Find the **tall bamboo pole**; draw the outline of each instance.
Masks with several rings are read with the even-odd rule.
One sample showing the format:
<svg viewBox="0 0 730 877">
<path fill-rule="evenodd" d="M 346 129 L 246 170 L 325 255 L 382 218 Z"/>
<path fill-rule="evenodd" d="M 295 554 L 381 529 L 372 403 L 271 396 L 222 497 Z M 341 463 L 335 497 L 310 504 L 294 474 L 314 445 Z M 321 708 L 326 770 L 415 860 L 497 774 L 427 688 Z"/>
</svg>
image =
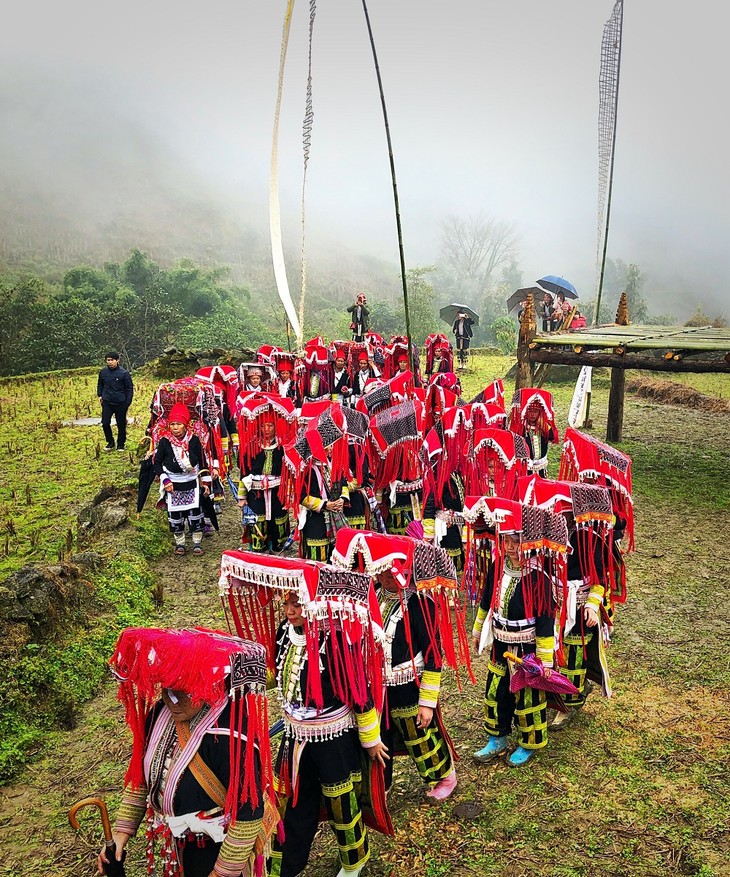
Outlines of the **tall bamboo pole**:
<svg viewBox="0 0 730 877">
<path fill-rule="evenodd" d="M 408 341 L 408 353 L 411 372 L 414 371 L 413 352 L 412 347 L 408 301 L 408 294 L 402 232 L 396 174 L 388 117 L 379 65 L 366 0 L 361 0 L 365 16 L 374 62 L 383 114 L 389 157 L 393 192 L 399 252 L 406 327 L 406 333 Z"/>
<path fill-rule="evenodd" d="M 612 139 L 610 165 L 604 238 L 599 282 L 595 312 L 593 322 L 594 326 L 598 325 L 605 270 L 610 219 L 612 194 L 617 123 L 621 60 L 623 36 L 623 20 L 624 4 L 621 0 L 619 34 L 619 46 L 616 81 L 616 87 L 614 103 L 614 122 Z"/>
</svg>

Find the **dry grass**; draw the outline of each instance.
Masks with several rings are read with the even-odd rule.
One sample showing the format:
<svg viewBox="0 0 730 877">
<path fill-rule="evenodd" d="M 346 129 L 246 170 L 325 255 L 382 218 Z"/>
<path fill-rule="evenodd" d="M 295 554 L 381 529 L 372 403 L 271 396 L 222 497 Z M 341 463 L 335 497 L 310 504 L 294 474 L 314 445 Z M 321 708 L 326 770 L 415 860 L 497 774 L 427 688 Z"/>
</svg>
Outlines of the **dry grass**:
<svg viewBox="0 0 730 877">
<path fill-rule="evenodd" d="M 666 404 L 686 406 L 698 410 L 706 411 L 712 413 L 730 413 L 730 400 L 718 398 L 713 396 L 706 395 L 691 387 L 673 380 L 663 380 L 655 378 L 636 377 L 626 381 L 626 390 L 637 396 Z"/>
</svg>

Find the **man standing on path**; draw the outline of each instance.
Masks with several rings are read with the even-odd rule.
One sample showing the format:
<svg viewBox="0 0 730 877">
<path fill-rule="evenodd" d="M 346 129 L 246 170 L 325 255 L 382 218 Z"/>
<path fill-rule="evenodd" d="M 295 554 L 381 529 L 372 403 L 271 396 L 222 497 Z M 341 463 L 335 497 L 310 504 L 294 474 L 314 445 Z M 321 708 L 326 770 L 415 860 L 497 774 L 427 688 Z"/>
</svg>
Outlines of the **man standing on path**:
<svg viewBox="0 0 730 877">
<path fill-rule="evenodd" d="M 116 448 L 121 451 L 125 450 L 126 436 L 126 416 L 133 397 L 133 385 L 130 373 L 119 365 L 119 354 L 113 350 L 106 354 L 106 367 L 100 370 L 97 385 L 97 395 L 101 406 L 102 416 L 101 421 L 106 441 L 105 451 L 111 451 L 115 449 L 115 444 L 111 426 L 112 415 L 116 420 L 118 434 Z"/>
</svg>

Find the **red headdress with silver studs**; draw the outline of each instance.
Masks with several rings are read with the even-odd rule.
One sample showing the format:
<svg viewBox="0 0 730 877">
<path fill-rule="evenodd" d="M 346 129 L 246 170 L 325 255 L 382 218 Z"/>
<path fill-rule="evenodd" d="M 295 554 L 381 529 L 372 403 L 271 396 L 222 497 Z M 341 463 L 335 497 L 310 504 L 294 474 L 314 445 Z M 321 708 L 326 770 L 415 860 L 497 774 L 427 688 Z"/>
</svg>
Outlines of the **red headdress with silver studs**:
<svg viewBox="0 0 730 877">
<path fill-rule="evenodd" d="M 328 667 L 335 695 L 347 705 L 363 707 L 371 695 L 379 711 L 382 707 L 382 650 L 376 638 L 382 632 L 382 622 L 371 576 L 308 560 L 278 557 L 240 551 L 227 551 L 222 554 L 219 588 L 230 626 L 240 635 L 247 636 L 264 646 L 269 670 L 275 671 L 275 639 L 279 621 L 279 609 L 275 600 L 294 593 L 302 607 L 309 665 L 306 698 L 322 708 L 323 700 L 320 674 L 316 672 L 321 660 L 320 635 L 336 632 L 342 637 L 331 636 Z"/>
<path fill-rule="evenodd" d="M 262 645 L 217 631 L 197 629 L 126 628 L 120 635 L 109 663 L 112 672 L 119 681 L 119 698 L 125 705 L 127 723 L 133 735 L 133 750 L 124 784 L 140 787 L 145 783 L 143 760 L 146 740 L 146 726 L 151 710 L 165 688 L 181 690 L 189 695 L 193 704 L 209 704 L 209 720 L 214 724 L 226 706 L 230 703 L 230 779 L 225 807 L 226 814 L 234 822 L 239 801 L 258 806 L 260 789 L 264 796 L 273 799 L 272 778 L 266 695 L 266 653 Z M 256 768 L 256 756 L 260 761 L 260 768 Z"/>
<path fill-rule="evenodd" d="M 453 562 L 445 550 L 430 543 L 404 536 L 391 536 L 373 532 L 344 528 L 338 531 L 331 562 L 345 569 L 356 569 L 373 577 L 390 570 L 399 586 L 399 594 L 404 614 L 407 610 L 407 599 L 414 593 L 421 599 L 430 598 L 435 611 L 422 613 L 426 622 L 433 655 L 440 665 L 442 648 L 444 662 L 455 671 L 459 681 L 459 671 L 463 666 L 473 682 L 465 620 L 466 605 L 461 595 Z M 408 640 L 412 658 L 414 658 L 412 643 Z M 406 637 L 410 638 L 410 628 L 406 625 Z"/>
</svg>

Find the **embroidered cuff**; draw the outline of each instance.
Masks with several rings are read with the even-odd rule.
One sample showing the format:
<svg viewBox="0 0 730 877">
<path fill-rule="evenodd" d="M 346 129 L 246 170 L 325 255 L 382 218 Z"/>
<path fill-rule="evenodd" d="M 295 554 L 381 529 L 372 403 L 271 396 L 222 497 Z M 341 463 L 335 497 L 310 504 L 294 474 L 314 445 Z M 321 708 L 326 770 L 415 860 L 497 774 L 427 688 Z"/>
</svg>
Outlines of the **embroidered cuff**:
<svg viewBox="0 0 730 877">
<path fill-rule="evenodd" d="M 440 689 L 441 671 L 424 671 L 420 681 L 419 700 L 419 706 L 424 706 L 436 709 Z"/>
<path fill-rule="evenodd" d="M 326 500 L 319 498 L 310 496 L 306 496 L 302 501 L 301 505 L 310 511 L 317 512 L 323 512 Z"/>
<path fill-rule="evenodd" d="M 381 742 L 380 735 L 380 720 L 374 707 L 364 713 L 355 713 L 360 743 L 364 748 L 370 748 Z"/>
<path fill-rule="evenodd" d="M 135 835 L 145 815 L 147 806 L 147 789 L 143 787 L 137 788 L 127 787 L 123 793 L 114 827 L 117 832 L 130 835 Z"/>
<path fill-rule="evenodd" d="M 429 540 L 433 540 L 435 536 L 435 519 L 431 518 L 424 518 L 422 522 L 424 531 L 424 539 Z"/>
<path fill-rule="evenodd" d="M 489 611 L 479 607 L 477 613 L 472 630 L 472 636 L 480 636 L 481 634 L 485 619 L 486 619 Z"/>
<path fill-rule="evenodd" d="M 247 866 L 255 845 L 261 824 L 261 819 L 238 821 L 228 829 L 212 872 L 219 877 L 238 877 L 243 873 L 248 873 Z"/>
<path fill-rule="evenodd" d="M 554 652 L 554 636 L 547 636 L 545 637 L 536 637 L 536 655 L 544 666 L 549 668 L 553 668 Z"/>
</svg>

